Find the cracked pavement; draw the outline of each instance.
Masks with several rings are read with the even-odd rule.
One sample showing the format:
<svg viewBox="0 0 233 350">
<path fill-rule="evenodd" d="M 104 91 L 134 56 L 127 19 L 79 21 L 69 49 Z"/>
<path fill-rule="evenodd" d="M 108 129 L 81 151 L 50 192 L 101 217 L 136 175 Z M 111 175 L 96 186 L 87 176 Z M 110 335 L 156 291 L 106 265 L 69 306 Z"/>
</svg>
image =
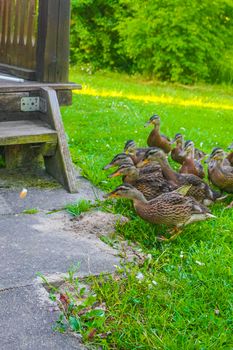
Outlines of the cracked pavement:
<svg viewBox="0 0 233 350">
<path fill-rule="evenodd" d="M 83 349 L 77 338 L 69 334 L 65 335 L 53 332 L 52 326 L 58 316 L 58 311 L 50 311 L 50 303 L 47 293 L 37 279 L 37 271 L 48 277 L 52 275 L 60 276 L 66 272 L 72 264 L 80 263 L 79 275 L 84 276 L 106 272 L 112 272 L 119 261 L 114 250 L 105 244 L 94 235 L 77 234 L 73 231 L 69 216 L 64 210 L 48 214 L 52 210 L 64 208 L 65 204 L 76 202 L 79 198 L 93 200 L 97 197 L 101 198 L 102 194 L 92 187 L 87 181 L 79 179 L 79 194 L 70 194 L 62 189 L 47 190 L 43 189 L 28 189 L 28 196 L 23 200 L 19 198 L 20 189 L 0 189 L 0 319 L 0 348 L 6 350 L 50 350 Z M 22 214 L 22 211 L 33 208 L 38 209 L 38 213 L 31 215 Z"/>
</svg>

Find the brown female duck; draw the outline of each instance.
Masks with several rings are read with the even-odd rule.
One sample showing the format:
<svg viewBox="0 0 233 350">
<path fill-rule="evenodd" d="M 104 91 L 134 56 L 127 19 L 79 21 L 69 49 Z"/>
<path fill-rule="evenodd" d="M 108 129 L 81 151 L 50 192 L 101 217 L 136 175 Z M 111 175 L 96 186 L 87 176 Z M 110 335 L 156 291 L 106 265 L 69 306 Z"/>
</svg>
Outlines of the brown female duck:
<svg viewBox="0 0 233 350">
<path fill-rule="evenodd" d="M 145 154 L 148 149 L 148 147 L 146 148 L 141 148 L 137 147 L 137 146 L 134 140 L 128 140 L 125 144 L 124 148 L 124 152 L 129 155 L 132 159 L 135 165 L 143 158 Z"/>
<path fill-rule="evenodd" d="M 113 167 L 122 165 L 123 163 L 127 163 L 133 165 L 135 165 L 134 164 L 133 160 L 129 154 L 124 153 L 120 153 L 115 156 L 114 157 L 107 165 L 103 167 L 103 170 L 106 170 Z"/>
<path fill-rule="evenodd" d="M 184 160 L 185 160 L 184 147 L 184 139 L 182 134 L 178 133 L 177 133 L 174 138 L 171 142 L 172 143 L 176 143 L 176 144 L 175 148 L 172 149 L 171 154 L 171 158 L 176 162 L 183 164 Z"/>
<path fill-rule="evenodd" d="M 185 191 L 187 192 L 189 186 L 186 186 L 186 191 L 183 187 L 182 191 L 177 190 L 169 193 L 165 193 L 149 201 L 145 197 L 144 195 L 130 184 L 123 184 L 110 193 L 105 196 L 108 197 L 124 197 L 132 200 L 137 214 L 144 220 L 154 224 L 163 224 L 174 227 L 178 229 L 194 222 L 201 221 L 214 217 L 205 206 L 197 202 L 194 198 L 185 196 Z M 178 235 L 177 233 L 170 238 L 174 238 Z"/>
<path fill-rule="evenodd" d="M 128 163 L 121 165 L 118 170 L 117 170 L 108 176 L 111 178 L 118 176 L 123 176 L 124 182 L 132 185 L 136 188 L 141 192 L 142 192 L 146 199 L 149 200 L 156 197 L 161 194 L 172 191 L 178 187 L 171 184 L 163 178 L 162 171 L 159 177 L 157 173 L 150 172 L 152 173 L 140 174 L 140 170 L 133 165 L 129 165 Z"/>
<path fill-rule="evenodd" d="M 170 182 L 175 185 L 179 186 L 188 185 L 192 185 L 187 194 L 206 205 L 210 204 L 219 198 L 220 199 L 221 195 L 210 188 L 203 180 L 196 176 L 192 174 L 181 174 L 177 173 L 172 169 L 168 163 L 165 153 L 161 150 L 149 150 L 145 155 L 141 163 L 146 164 L 156 161 L 161 165 L 163 176 Z"/>
<path fill-rule="evenodd" d="M 211 182 L 222 191 L 224 191 L 228 193 L 233 193 L 233 167 L 228 165 L 224 165 L 225 156 L 225 152 L 220 148 L 218 148 L 213 150 L 209 158 L 208 173 Z"/>
<path fill-rule="evenodd" d="M 228 148 L 228 150 L 232 150 L 231 151 L 227 156 L 226 158 L 229 162 L 232 167 L 233 165 L 233 142 Z"/>
<path fill-rule="evenodd" d="M 184 149 L 185 158 L 181 168 L 180 167 L 179 173 L 184 174 L 193 174 L 203 179 L 205 176 L 205 174 L 204 169 L 201 163 L 195 159 L 194 158 L 194 143 L 191 141 L 189 140 L 185 142 Z"/>
<path fill-rule="evenodd" d="M 140 148 L 137 147 L 135 142 L 132 140 L 130 140 L 126 142 L 124 149 L 125 153 L 131 157 L 136 167 L 138 167 L 137 166 L 143 158 L 146 152 L 150 149 L 154 149 L 154 147 Z M 141 174 L 145 173 L 158 172 L 158 175 L 161 174 L 161 168 L 159 164 L 157 163 L 156 165 L 155 163 L 153 164 L 147 165 L 141 168 L 140 172 Z"/>
<path fill-rule="evenodd" d="M 145 125 L 144 124 L 145 127 L 151 124 L 154 125 L 154 128 L 149 135 L 147 141 L 148 146 L 153 147 L 157 147 L 162 149 L 165 153 L 169 153 L 171 150 L 171 143 L 169 138 L 164 135 L 160 134 L 160 117 L 157 115 L 153 115 Z"/>
</svg>

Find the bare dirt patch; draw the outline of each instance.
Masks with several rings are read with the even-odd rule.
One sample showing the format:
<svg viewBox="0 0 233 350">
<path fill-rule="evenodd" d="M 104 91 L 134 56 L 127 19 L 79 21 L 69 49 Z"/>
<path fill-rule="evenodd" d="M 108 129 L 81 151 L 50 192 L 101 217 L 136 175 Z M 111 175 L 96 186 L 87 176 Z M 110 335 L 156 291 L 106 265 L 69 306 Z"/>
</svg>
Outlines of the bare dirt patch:
<svg viewBox="0 0 233 350">
<path fill-rule="evenodd" d="M 92 212 L 88 212 L 72 219 L 72 228 L 75 233 L 82 234 L 93 234 L 98 237 L 105 236 L 111 237 L 115 232 L 115 228 L 117 224 L 122 225 L 126 224 L 130 220 L 122 215 L 116 215 L 99 211 L 94 211 Z"/>
</svg>

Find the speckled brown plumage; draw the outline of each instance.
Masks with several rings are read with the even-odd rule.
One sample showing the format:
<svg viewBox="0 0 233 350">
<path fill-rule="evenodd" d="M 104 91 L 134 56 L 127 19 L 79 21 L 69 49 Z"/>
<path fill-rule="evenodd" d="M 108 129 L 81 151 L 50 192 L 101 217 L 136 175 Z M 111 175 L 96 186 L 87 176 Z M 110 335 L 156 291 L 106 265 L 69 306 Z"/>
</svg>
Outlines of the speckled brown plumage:
<svg viewBox="0 0 233 350">
<path fill-rule="evenodd" d="M 128 164 L 129 166 L 132 165 L 132 166 L 135 165 L 131 155 L 130 154 L 122 153 L 121 153 L 114 156 L 115 157 L 111 160 L 112 161 L 102 168 L 104 169 L 102 170 L 106 170 L 111 168 L 114 167 Z M 161 165 L 153 163 L 155 164 L 149 164 L 139 168 L 139 174 L 141 175 L 145 174 L 156 173 L 156 176 L 162 178 L 163 178 L 162 171 L 160 166 Z M 145 153 L 146 152 L 142 153 L 145 154 Z"/>
<path fill-rule="evenodd" d="M 125 153 L 120 153 L 113 157 L 113 159 L 107 165 L 103 167 L 103 170 L 106 170 L 113 167 L 122 165 L 123 163 L 127 163 L 133 165 L 134 165 L 134 163 L 130 155 L 129 155 Z"/>
<path fill-rule="evenodd" d="M 143 158 L 145 154 L 148 150 L 154 148 L 152 147 L 137 147 L 137 146 L 134 140 L 128 140 L 125 144 L 124 148 L 124 152 L 131 157 L 135 165 L 137 166 L 137 165 Z"/>
<path fill-rule="evenodd" d="M 227 156 L 226 158 L 229 162 L 232 167 L 233 165 L 233 151 L 231 151 Z M 227 148 L 230 150 L 232 150 L 233 148 L 233 143 Z"/>
<path fill-rule="evenodd" d="M 185 159 L 179 171 L 179 173 L 184 174 L 192 174 L 197 176 L 203 179 L 205 176 L 204 168 L 203 167 L 201 163 L 194 158 L 194 143 L 191 141 L 186 141 L 183 152 L 185 155 Z"/>
<path fill-rule="evenodd" d="M 174 191 L 169 193 L 162 194 L 159 196 L 149 201 L 146 200 L 142 193 L 141 193 L 136 189 L 132 186 L 127 184 L 123 184 L 106 196 L 111 197 L 125 197 L 133 200 L 134 206 L 137 214 L 144 220 L 154 224 L 163 224 L 171 226 L 180 227 L 196 221 L 204 220 L 208 218 L 213 217 L 209 212 L 209 210 L 204 206 L 191 197 L 187 197 L 181 194 Z"/>
<path fill-rule="evenodd" d="M 233 167 L 229 166 L 224 166 L 223 163 L 223 159 L 219 160 L 214 160 L 209 163 L 208 170 L 208 175 L 211 182 L 222 191 L 224 191 L 228 193 L 233 193 Z"/>
<path fill-rule="evenodd" d="M 160 163 L 162 169 L 163 175 L 168 181 L 178 186 L 187 185 L 193 185 L 188 192 L 188 195 L 193 196 L 197 200 L 203 203 L 209 204 L 214 201 L 222 195 L 212 190 L 203 180 L 196 176 L 192 174 L 180 174 L 175 172 L 169 165 L 166 158 L 165 154 L 161 151 L 148 151 L 144 157 L 144 161 L 149 162 L 156 161 Z"/>
<path fill-rule="evenodd" d="M 121 165 L 118 170 L 117 170 L 108 177 L 123 176 L 123 182 L 131 184 L 141 192 L 142 192 L 147 200 L 154 198 L 163 193 L 169 192 L 177 188 L 177 186 L 170 184 L 164 179 L 162 175 L 161 168 L 159 168 L 160 172 L 141 173 L 135 166 L 131 166 L 126 163 Z"/>
<path fill-rule="evenodd" d="M 176 143 L 175 149 L 174 147 L 171 152 L 171 157 L 174 161 L 180 163 L 178 164 L 183 164 L 183 163 L 185 159 L 184 148 L 184 139 L 182 134 L 178 133 L 177 133 L 172 141 L 172 143 Z"/>
</svg>

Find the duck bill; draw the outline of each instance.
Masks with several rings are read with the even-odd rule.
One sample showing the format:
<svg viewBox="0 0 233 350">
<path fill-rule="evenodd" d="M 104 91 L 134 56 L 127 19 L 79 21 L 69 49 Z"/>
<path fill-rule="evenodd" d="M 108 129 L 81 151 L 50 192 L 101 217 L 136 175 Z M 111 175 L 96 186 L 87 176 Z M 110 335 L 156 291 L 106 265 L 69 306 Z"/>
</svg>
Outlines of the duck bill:
<svg viewBox="0 0 233 350">
<path fill-rule="evenodd" d="M 106 194 L 105 193 L 103 197 L 106 199 L 111 198 L 117 198 L 120 196 L 114 191 L 112 192 Z"/>
<path fill-rule="evenodd" d="M 106 170 L 112 167 L 113 165 L 110 163 L 108 164 L 102 168 L 102 170 Z"/>
<path fill-rule="evenodd" d="M 147 127 L 152 123 L 149 121 L 145 123 L 144 126 L 145 127 Z"/>
<path fill-rule="evenodd" d="M 177 140 L 178 139 L 173 138 L 170 142 L 170 144 L 175 144 Z"/>
<path fill-rule="evenodd" d="M 107 176 L 110 178 L 112 178 L 123 175 L 118 171 L 114 172 L 111 174 Z"/>
<path fill-rule="evenodd" d="M 146 160 L 142 160 L 138 163 L 137 164 L 137 168 L 141 168 L 148 164 L 149 164 L 149 160 L 145 159 Z"/>
</svg>

